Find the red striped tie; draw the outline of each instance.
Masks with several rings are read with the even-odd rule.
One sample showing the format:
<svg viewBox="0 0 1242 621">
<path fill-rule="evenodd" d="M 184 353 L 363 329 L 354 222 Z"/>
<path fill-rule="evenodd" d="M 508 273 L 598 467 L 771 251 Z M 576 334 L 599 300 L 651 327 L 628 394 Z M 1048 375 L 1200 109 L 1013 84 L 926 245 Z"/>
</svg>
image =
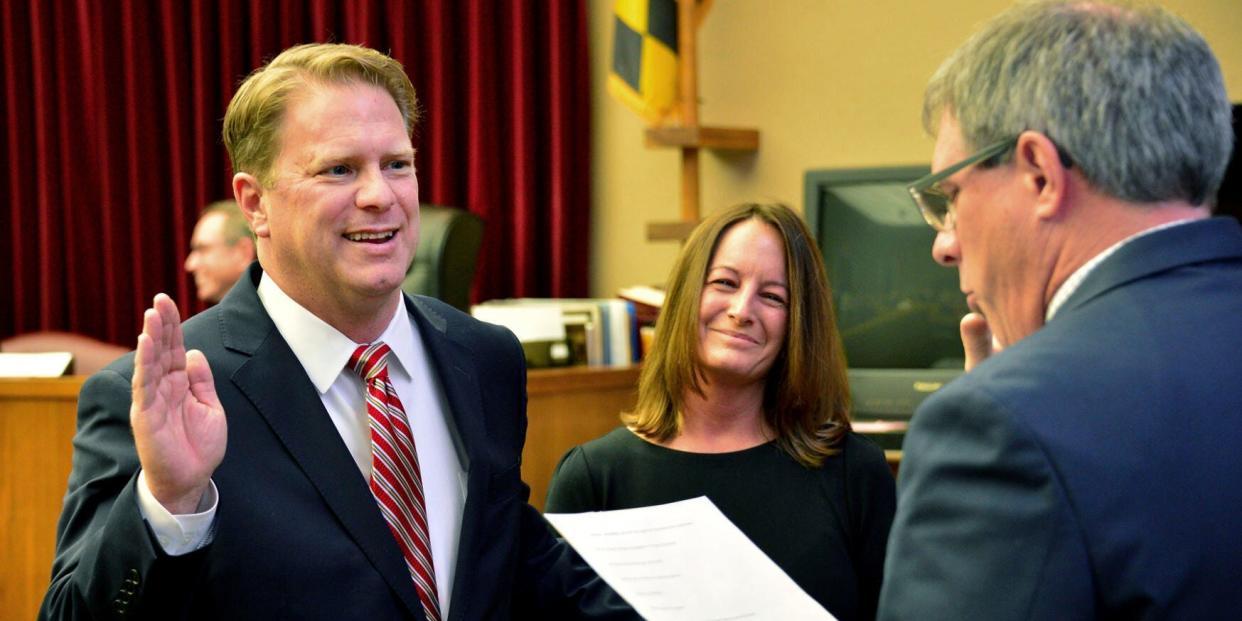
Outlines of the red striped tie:
<svg viewBox="0 0 1242 621">
<path fill-rule="evenodd" d="M 358 347 L 349 361 L 350 368 L 363 378 L 371 432 L 373 461 L 370 488 L 403 554 L 428 620 L 437 621 L 441 619 L 435 582 L 420 470 L 414 443 L 405 411 L 389 379 L 386 360 L 391 350 L 385 343 L 377 342 Z"/>
</svg>

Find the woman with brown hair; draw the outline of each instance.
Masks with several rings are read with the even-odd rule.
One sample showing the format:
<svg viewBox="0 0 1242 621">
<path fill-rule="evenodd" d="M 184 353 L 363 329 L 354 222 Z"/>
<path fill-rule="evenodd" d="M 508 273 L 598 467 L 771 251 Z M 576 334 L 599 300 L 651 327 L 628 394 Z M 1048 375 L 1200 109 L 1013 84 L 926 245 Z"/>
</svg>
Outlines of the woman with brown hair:
<svg viewBox="0 0 1242 621">
<path fill-rule="evenodd" d="M 546 505 L 548 513 L 622 509 L 661 504 L 705 495 L 800 586 L 840 620 L 873 618 L 882 578 L 886 540 L 895 505 L 894 481 L 879 447 L 851 431 L 846 367 L 821 257 L 800 217 L 784 205 L 744 204 L 714 214 L 697 227 L 681 251 L 666 288 L 666 301 L 641 375 L 636 410 L 622 415 L 623 427 L 566 453 L 554 474 Z"/>
</svg>

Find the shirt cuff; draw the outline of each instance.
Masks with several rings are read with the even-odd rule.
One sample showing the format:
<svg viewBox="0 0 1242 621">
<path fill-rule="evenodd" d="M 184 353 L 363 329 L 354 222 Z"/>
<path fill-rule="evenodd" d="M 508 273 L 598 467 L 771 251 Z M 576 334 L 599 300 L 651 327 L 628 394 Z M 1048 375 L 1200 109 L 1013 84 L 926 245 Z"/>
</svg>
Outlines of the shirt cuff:
<svg viewBox="0 0 1242 621">
<path fill-rule="evenodd" d="M 200 549 L 211 543 L 213 532 L 212 526 L 218 503 L 218 494 L 214 481 L 209 481 L 210 485 L 200 501 L 196 513 L 183 515 L 173 515 L 157 500 L 147 486 L 144 471 L 139 471 L 137 483 L 137 497 L 140 513 L 149 525 L 163 551 L 170 556 L 180 556 Z"/>
</svg>

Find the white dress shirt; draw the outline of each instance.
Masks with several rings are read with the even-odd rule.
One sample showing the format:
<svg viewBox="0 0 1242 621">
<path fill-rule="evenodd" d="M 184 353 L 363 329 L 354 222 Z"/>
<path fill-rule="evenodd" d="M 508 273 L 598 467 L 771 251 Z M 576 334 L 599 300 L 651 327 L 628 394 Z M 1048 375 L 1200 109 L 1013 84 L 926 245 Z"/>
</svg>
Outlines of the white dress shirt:
<svg viewBox="0 0 1242 621">
<path fill-rule="evenodd" d="M 1150 228 L 1130 236 L 1114 244 L 1083 264 L 1066 279 L 1054 294 L 1046 310 L 1045 317 L 1045 323 L 1049 322 L 1060 308 L 1078 288 L 1086 277 L 1102 262 L 1125 245 L 1140 237 L 1179 225 L 1194 221 L 1193 219 L 1184 219 L 1167 223 Z"/>
<path fill-rule="evenodd" d="M 379 340 L 387 344 L 393 352 L 387 357 L 388 373 L 406 411 L 415 440 L 422 478 L 434 567 L 442 615 L 447 618 L 454 577 L 466 491 L 466 473 L 458 455 L 447 403 L 412 319 L 401 303 Z M 346 364 L 358 344 L 292 300 L 265 272 L 258 287 L 259 299 L 318 391 L 323 405 L 365 480 L 371 473 L 371 439 L 363 382 Z M 152 496 L 140 472 L 138 490 L 140 508 L 166 553 L 174 555 L 191 552 L 209 543 L 210 527 L 215 514 L 218 496 L 214 484 L 200 504 L 200 514 L 173 516 Z"/>
</svg>

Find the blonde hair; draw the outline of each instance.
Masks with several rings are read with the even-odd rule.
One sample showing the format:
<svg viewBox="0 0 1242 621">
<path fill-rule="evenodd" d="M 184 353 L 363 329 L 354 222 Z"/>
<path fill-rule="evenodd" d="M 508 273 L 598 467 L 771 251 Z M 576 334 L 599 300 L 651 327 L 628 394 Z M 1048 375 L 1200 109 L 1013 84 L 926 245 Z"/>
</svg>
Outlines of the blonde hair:
<svg viewBox="0 0 1242 621">
<path fill-rule="evenodd" d="M 640 375 L 638 400 L 634 411 L 622 415 L 623 422 L 640 435 L 664 442 L 680 433 L 686 390 L 702 393 L 698 356 L 700 299 L 710 262 L 721 237 L 734 225 L 754 218 L 776 229 L 784 245 L 789 296 L 788 321 L 785 342 L 765 381 L 763 416 L 781 449 L 806 467 L 816 467 L 839 450 L 836 445 L 850 428 L 848 380 L 842 342 L 837 330 L 828 281 L 820 253 L 800 217 L 785 205 L 746 203 L 713 214 L 696 227 L 680 253 L 666 285 L 666 301 L 657 323 L 656 334 Z"/>
<path fill-rule="evenodd" d="M 313 43 L 289 48 L 252 73 L 242 82 L 227 108 L 223 124 L 223 140 L 235 172 L 244 172 L 254 175 L 264 185 L 268 185 L 272 164 L 279 149 L 278 132 L 290 98 L 301 89 L 313 83 L 326 84 L 345 84 L 360 82 L 383 88 L 392 96 L 404 120 L 407 133 L 412 133 L 418 119 L 417 101 L 413 85 L 398 61 L 373 49 L 347 44 Z"/>
</svg>

